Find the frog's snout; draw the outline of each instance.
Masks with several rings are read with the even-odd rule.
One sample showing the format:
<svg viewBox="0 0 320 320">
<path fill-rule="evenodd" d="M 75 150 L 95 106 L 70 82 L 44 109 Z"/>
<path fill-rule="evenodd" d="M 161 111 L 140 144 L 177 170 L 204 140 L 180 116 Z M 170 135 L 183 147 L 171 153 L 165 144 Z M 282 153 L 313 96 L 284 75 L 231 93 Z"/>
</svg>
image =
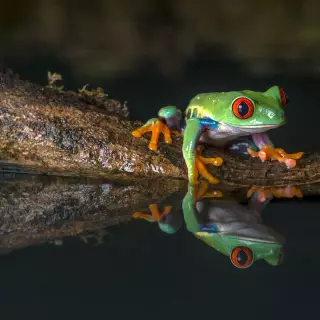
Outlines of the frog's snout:
<svg viewBox="0 0 320 320">
<path fill-rule="evenodd" d="M 265 120 L 265 124 L 275 125 L 279 125 L 280 126 L 286 123 L 286 119 L 284 111 L 285 110 L 279 109 L 270 108 L 265 110 L 265 114 L 267 119 Z"/>
</svg>

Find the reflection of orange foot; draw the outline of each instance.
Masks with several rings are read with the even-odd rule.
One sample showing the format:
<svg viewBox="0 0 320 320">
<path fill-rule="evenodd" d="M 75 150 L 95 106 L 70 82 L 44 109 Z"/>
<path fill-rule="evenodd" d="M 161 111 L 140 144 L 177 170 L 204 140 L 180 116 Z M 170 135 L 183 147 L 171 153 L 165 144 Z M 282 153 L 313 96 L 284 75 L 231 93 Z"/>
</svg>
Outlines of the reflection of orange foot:
<svg viewBox="0 0 320 320">
<path fill-rule="evenodd" d="M 194 184 L 197 184 L 199 175 L 203 177 L 207 180 L 212 184 L 216 184 L 220 181 L 216 178 L 211 174 L 210 174 L 205 166 L 206 165 L 210 164 L 216 166 L 221 166 L 224 160 L 220 157 L 212 158 L 206 158 L 200 155 L 199 156 L 199 151 L 196 151 L 195 169 L 194 178 Z"/>
<path fill-rule="evenodd" d="M 207 191 L 209 187 L 209 183 L 206 181 L 202 181 L 197 185 L 192 187 L 196 189 L 194 189 L 194 195 L 195 201 L 199 201 L 205 198 L 219 198 L 223 196 L 222 192 L 218 190 L 216 190 L 211 192 L 207 192 Z"/>
<path fill-rule="evenodd" d="M 272 192 L 267 188 L 259 187 L 256 186 L 252 187 L 248 190 L 247 195 L 248 198 L 252 197 L 253 194 L 257 192 L 257 197 L 259 202 L 263 203 L 264 202 L 272 197 Z"/>
<path fill-rule="evenodd" d="M 274 148 L 271 146 L 267 145 L 257 152 L 252 150 L 253 149 L 248 148 L 248 151 L 252 157 L 259 157 L 262 161 L 271 160 L 276 160 L 280 162 L 284 162 L 288 168 L 292 168 L 296 166 L 296 160 L 300 159 L 302 157 L 303 153 L 304 152 L 293 153 L 295 154 L 290 154 L 286 153 L 283 149 L 279 148 Z"/>
<path fill-rule="evenodd" d="M 151 141 L 150 139 L 149 148 L 150 149 L 154 151 L 158 150 L 158 145 L 159 137 L 161 133 L 164 135 L 164 139 L 166 143 L 170 144 L 172 143 L 172 139 L 171 134 L 173 134 L 178 136 L 182 135 L 177 131 L 173 130 L 171 131 L 167 125 L 165 123 L 158 119 L 154 118 L 154 119 L 149 120 L 146 124 L 139 128 L 131 132 L 134 137 L 139 138 L 143 135 L 148 132 L 152 132 Z"/>
<path fill-rule="evenodd" d="M 162 213 L 160 213 L 159 209 L 157 204 L 153 204 L 149 206 L 149 209 L 151 213 L 151 215 L 140 212 L 135 212 L 132 216 L 133 218 L 138 219 L 143 219 L 153 222 L 157 221 L 157 222 L 161 221 L 162 218 L 166 216 L 171 212 L 172 206 L 168 206 L 164 207 L 164 209 Z"/>
<path fill-rule="evenodd" d="M 247 193 L 247 197 L 249 198 L 254 194 L 252 193 L 258 192 L 258 199 L 260 202 L 264 202 L 269 198 L 273 196 L 277 198 L 291 198 L 295 197 L 302 198 L 303 196 L 302 192 L 299 188 L 295 186 L 279 187 L 272 187 L 266 188 L 255 186 L 254 185 Z"/>
<path fill-rule="evenodd" d="M 276 198 L 280 198 L 282 197 L 287 198 L 291 198 L 295 197 L 302 198 L 303 196 L 302 192 L 300 188 L 295 186 L 286 186 L 288 187 L 280 188 L 272 188 L 272 193 Z"/>
</svg>

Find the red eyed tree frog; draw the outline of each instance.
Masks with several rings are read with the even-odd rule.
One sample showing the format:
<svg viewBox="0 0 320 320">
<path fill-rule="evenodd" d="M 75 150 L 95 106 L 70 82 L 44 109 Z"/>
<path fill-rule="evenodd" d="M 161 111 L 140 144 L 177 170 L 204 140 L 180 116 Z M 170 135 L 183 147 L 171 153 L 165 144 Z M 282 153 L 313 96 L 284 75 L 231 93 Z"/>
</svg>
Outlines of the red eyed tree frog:
<svg viewBox="0 0 320 320">
<path fill-rule="evenodd" d="M 174 234 L 182 228 L 184 222 L 187 230 L 210 247 L 230 258 L 233 265 L 238 268 L 247 268 L 253 265 L 256 260 L 264 260 L 273 266 L 277 266 L 283 262 L 284 255 L 283 248 L 285 241 L 284 237 L 272 229 L 263 224 L 261 213 L 274 197 L 286 198 L 303 197 L 301 190 L 298 187 L 290 186 L 283 188 L 267 188 L 253 187 L 248 190 L 247 198 L 250 198 L 247 205 L 241 204 L 229 197 L 223 199 L 222 191 L 214 190 L 208 193 L 209 183 L 205 181 L 201 181 L 201 183 L 195 186 L 190 184 L 187 192 L 184 196 L 182 202 L 182 211 L 183 217 L 181 217 L 180 207 L 176 210 L 172 210 L 172 206 L 164 206 L 161 211 L 156 203 L 149 206 L 151 214 L 140 212 L 136 212 L 131 216 L 136 219 L 143 219 L 153 223 L 157 222 L 160 229 L 167 234 Z"/>
<path fill-rule="evenodd" d="M 185 126 L 181 128 L 182 112 L 174 106 L 167 106 L 160 109 L 158 113 L 159 118 L 153 118 L 149 120 L 141 127 L 131 132 L 135 137 L 139 138 L 144 134 L 151 131 L 152 135 L 148 149 L 157 150 L 160 133 L 164 135 L 165 142 L 171 144 L 172 140 L 171 134 L 183 134 L 183 154 L 188 170 L 188 179 L 191 184 L 197 184 L 199 175 L 214 184 L 220 182 L 208 172 L 205 165 L 210 164 L 218 166 L 222 165 L 223 159 L 219 157 L 215 158 L 203 158 L 196 147 L 201 143 L 206 143 L 218 147 L 225 147 L 243 136 L 251 136 L 251 143 L 246 151 L 253 157 L 259 157 L 262 161 L 274 159 L 285 164 L 289 168 L 296 167 L 296 160 L 302 158 L 303 152 L 288 154 L 282 149 L 274 147 L 266 132 L 285 124 L 284 108 L 290 100 L 284 89 L 276 85 L 263 92 L 257 92 L 249 90 L 227 92 L 205 93 L 196 95 L 190 102 L 185 112 Z"/>
<path fill-rule="evenodd" d="M 264 260 L 270 264 L 276 266 L 282 263 L 284 255 L 283 248 L 285 241 L 284 237 L 262 223 L 261 212 L 264 208 L 273 198 L 271 192 L 263 202 L 259 197 L 259 190 L 254 193 L 247 206 L 245 206 L 232 199 L 213 199 L 212 195 L 205 193 L 205 187 L 203 191 L 195 189 L 191 184 L 188 191 L 183 200 L 182 205 L 185 223 L 188 230 L 205 243 L 216 250 L 229 258 L 235 267 L 242 269 L 252 266 L 255 261 L 260 260 Z"/>
</svg>

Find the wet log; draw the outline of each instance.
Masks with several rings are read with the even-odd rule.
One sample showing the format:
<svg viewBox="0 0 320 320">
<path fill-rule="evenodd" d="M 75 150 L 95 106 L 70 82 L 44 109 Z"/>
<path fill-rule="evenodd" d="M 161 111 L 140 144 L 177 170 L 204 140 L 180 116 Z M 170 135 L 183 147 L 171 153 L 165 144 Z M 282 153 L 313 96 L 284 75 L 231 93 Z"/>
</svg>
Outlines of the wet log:
<svg viewBox="0 0 320 320">
<path fill-rule="evenodd" d="M 11 72 L 0 74 L 0 159 L 2 163 L 15 164 L 47 174 L 74 175 L 117 180 L 170 179 L 187 180 L 187 172 L 181 149 L 182 138 L 174 136 L 171 146 L 161 141 L 157 152 L 148 150 L 149 135 L 136 140 L 130 133 L 143 123 L 129 121 L 127 105 L 103 96 L 56 90 L 21 80 Z M 205 156 L 222 156 L 224 162 L 221 167 L 209 167 L 209 171 L 225 182 L 238 186 L 261 185 L 280 185 L 313 183 L 320 181 L 320 154 L 305 154 L 294 169 L 287 169 L 285 165 L 277 162 L 262 162 L 258 159 L 253 159 L 246 157 L 238 157 L 214 148 L 206 148 Z"/>
</svg>

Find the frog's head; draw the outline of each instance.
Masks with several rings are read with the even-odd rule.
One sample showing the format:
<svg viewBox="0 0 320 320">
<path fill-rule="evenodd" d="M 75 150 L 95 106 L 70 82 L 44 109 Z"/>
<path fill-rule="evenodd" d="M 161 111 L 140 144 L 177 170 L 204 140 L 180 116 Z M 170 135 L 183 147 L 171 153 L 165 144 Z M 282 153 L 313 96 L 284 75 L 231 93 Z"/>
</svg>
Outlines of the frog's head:
<svg viewBox="0 0 320 320">
<path fill-rule="evenodd" d="M 279 127 L 285 123 L 285 119 L 284 108 L 289 101 L 288 97 L 283 88 L 277 86 L 273 86 L 264 92 L 257 92 L 249 90 L 234 92 L 226 92 L 221 97 L 221 101 L 217 104 L 217 108 L 215 110 L 215 120 L 247 132 L 263 132 L 273 128 Z"/>
<path fill-rule="evenodd" d="M 195 235 L 219 252 L 229 257 L 234 266 L 242 269 L 251 267 L 255 261 L 264 260 L 271 265 L 276 266 L 283 262 L 283 241 L 272 241 L 274 242 L 261 241 L 230 235 L 226 235 L 218 233 L 214 234 L 207 234 L 200 232 Z"/>
<path fill-rule="evenodd" d="M 276 266 L 282 263 L 284 258 L 282 247 L 278 244 L 256 243 L 252 242 L 247 246 L 237 246 L 231 251 L 230 255 L 230 259 L 233 265 L 238 268 L 247 268 L 251 266 L 255 261 L 260 260 L 264 260 L 271 265 Z"/>
</svg>

